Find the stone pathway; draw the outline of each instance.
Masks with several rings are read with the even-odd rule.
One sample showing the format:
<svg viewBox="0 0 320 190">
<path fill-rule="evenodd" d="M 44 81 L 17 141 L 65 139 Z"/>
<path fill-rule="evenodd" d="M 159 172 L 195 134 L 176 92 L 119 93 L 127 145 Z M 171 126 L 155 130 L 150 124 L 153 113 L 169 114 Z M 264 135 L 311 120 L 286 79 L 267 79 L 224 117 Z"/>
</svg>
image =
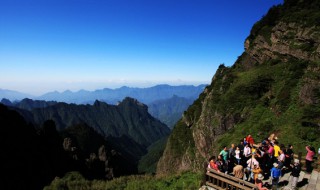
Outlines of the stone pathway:
<svg viewBox="0 0 320 190">
<path fill-rule="evenodd" d="M 301 171 L 300 174 L 297 186 L 299 190 L 320 190 L 320 176 L 318 171 L 314 170 L 313 170 L 311 174 L 306 173 L 305 171 Z M 291 172 L 287 173 L 282 177 L 280 178 L 279 185 L 280 188 L 279 189 L 287 190 L 291 190 L 291 180 L 290 173 Z M 265 182 L 269 182 L 270 184 L 270 180 L 266 180 Z"/>
</svg>

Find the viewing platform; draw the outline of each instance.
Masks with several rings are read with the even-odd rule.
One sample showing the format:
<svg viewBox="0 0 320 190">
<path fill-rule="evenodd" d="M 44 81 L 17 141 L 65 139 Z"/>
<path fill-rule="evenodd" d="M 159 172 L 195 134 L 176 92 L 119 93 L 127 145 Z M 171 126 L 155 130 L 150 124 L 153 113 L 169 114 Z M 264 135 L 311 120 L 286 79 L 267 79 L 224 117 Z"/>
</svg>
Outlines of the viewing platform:
<svg viewBox="0 0 320 190">
<path fill-rule="evenodd" d="M 249 182 L 242 179 L 237 178 L 232 175 L 216 171 L 208 168 L 206 175 L 206 187 L 202 189 L 205 190 L 258 190 L 258 187 L 254 184 Z M 320 174 L 319 176 L 320 170 L 320 157 L 316 160 L 314 160 L 313 165 L 313 169 L 312 173 L 305 173 L 305 158 L 303 158 L 302 153 L 300 152 L 294 156 L 301 161 L 300 162 L 302 168 L 297 185 L 297 189 L 302 190 L 320 190 Z M 280 178 L 279 182 L 278 189 L 285 190 L 292 190 L 291 185 L 291 180 L 292 176 L 290 176 L 291 172 L 284 172 L 283 176 Z M 262 181 L 267 187 L 271 189 L 271 178 L 266 179 Z"/>
<path fill-rule="evenodd" d="M 209 168 L 206 174 L 207 178 L 206 183 L 206 189 L 209 190 L 258 190 L 258 187 L 254 184 L 249 182 L 242 179 L 239 179 L 231 175 L 220 172 L 210 169 Z M 297 186 L 297 189 L 302 190 L 320 190 L 320 178 L 319 171 L 313 170 L 311 174 L 306 173 L 305 171 L 301 171 L 300 174 Z M 278 189 L 287 190 L 291 190 L 291 181 L 290 172 L 283 175 L 280 179 Z M 271 184 L 271 178 L 267 179 L 268 180 L 263 180 L 264 184 Z"/>
</svg>

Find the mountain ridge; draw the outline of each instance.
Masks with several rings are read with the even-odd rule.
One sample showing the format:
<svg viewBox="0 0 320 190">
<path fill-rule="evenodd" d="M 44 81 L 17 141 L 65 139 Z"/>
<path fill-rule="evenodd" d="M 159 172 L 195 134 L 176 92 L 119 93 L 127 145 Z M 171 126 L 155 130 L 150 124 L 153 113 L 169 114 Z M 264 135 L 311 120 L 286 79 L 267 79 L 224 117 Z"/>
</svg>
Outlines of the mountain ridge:
<svg viewBox="0 0 320 190">
<path fill-rule="evenodd" d="M 113 89 L 108 88 L 100 89 L 93 91 L 64 92 L 61 93 L 57 92 L 50 93 L 50 92 L 38 97 L 39 100 L 43 100 L 50 101 L 50 100 L 81 104 L 82 103 L 91 103 L 96 100 L 104 101 L 111 104 L 115 104 L 120 101 L 126 97 L 131 97 L 136 99 L 143 103 L 147 104 L 159 99 L 165 99 L 170 98 L 174 95 L 187 98 L 196 98 L 203 90 L 206 85 L 197 85 L 199 86 L 187 85 L 173 86 L 165 84 L 161 85 L 157 85 L 152 87 L 144 88 L 131 87 L 123 86 L 119 88 Z"/>
<path fill-rule="evenodd" d="M 319 128 L 320 98 L 320 32 L 320 11 L 320 1 L 299 0 L 285 0 L 284 4 L 272 7 L 264 17 L 254 25 L 245 43 L 245 51 L 230 68 L 220 64 L 211 82 L 184 114 L 175 126 L 169 138 L 163 155 L 158 163 L 157 170 L 158 175 L 166 175 L 186 170 L 201 171 L 203 164 L 210 156 L 218 154 L 223 146 L 228 146 L 232 143 L 238 144 L 242 137 L 251 134 L 257 141 L 261 141 L 271 133 L 275 133 L 282 144 L 291 144 L 299 150 L 304 150 L 304 144 L 320 147 Z"/>
<path fill-rule="evenodd" d="M 144 103 L 150 103 L 154 100 L 171 98 L 173 95 L 177 95 L 181 97 L 190 98 L 196 98 L 202 91 L 207 84 L 195 85 L 180 85 L 174 86 L 166 84 L 160 84 L 150 87 L 143 88 L 123 86 L 115 89 L 107 88 L 99 89 L 92 91 L 82 89 L 74 92 L 69 90 L 66 90 L 62 92 L 56 91 L 48 92 L 39 96 L 31 95 L 16 91 L 8 90 L 4 90 L 0 89 L 0 99 L 7 99 L 12 102 L 21 100 L 26 98 L 31 99 L 50 101 L 64 102 L 68 103 L 85 104 L 92 104 L 96 100 L 104 101 L 111 104 L 116 104 L 117 102 L 122 100 L 126 97 L 131 97 L 139 100 Z M 157 98 L 151 98 L 153 97 L 159 97 Z M 152 94 L 152 96 L 147 94 Z"/>
<path fill-rule="evenodd" d="M 32 119 L 29 114 L 19 109 L 19 113 L 25 116 L 25 118 L 35 124 L 40 124 L 49 119 L 55 121 L 58 130 L 62 130 L 70 126 L 81 123 L 85 123 L 94 128 L 99 133 L 107 137 L 108 136 L 120 137 L 122 134 L 132 138 L 137 142 L 146 146 L 150 145 L 154 141 L 156 140 L 157 135 L 163 136 L 168 135 L 170 130 L 158 120 L 154 119 L 147 111 L 147 106 L 139 102 L 135 99 L 130 98 L 126 98 L 117 105 L 110 105 L 103 102 L 97 101 L 92 105 L 80 105 L 63 103 L 59 103 L 46 107 L 35 108 L 30 111 Z M 143 130 L 147 130 L 149 132 L 144 132 Z M 152 129 L 149 127 L 155 127 Z"/>
</svg>

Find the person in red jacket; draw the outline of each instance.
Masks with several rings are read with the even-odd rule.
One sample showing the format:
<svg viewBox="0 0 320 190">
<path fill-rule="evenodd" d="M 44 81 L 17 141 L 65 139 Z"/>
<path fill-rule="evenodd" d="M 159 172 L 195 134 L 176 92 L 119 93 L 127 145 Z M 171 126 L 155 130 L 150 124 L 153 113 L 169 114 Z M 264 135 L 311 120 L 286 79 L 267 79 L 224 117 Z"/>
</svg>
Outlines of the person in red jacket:
<svg viewBox="0 0 320 190">
<path fill-rule="evenodd" d="M 220 172 L 220 171 L 217 164 L 216 165 L 216 161 L 215 158 L 216 160 L 215 156 L 212 156 L 209 160 L 208 168 L 215 170 L 219 172 Z"/>
<path fill-rule="evenodd" d="M 254 143 L 254 141 L 253 137 L 249 134 L 246 138 L 246 142 L 247 140 L 248 144 L 252 145 L 250 146 L 252 147 Z"/>
</svg>

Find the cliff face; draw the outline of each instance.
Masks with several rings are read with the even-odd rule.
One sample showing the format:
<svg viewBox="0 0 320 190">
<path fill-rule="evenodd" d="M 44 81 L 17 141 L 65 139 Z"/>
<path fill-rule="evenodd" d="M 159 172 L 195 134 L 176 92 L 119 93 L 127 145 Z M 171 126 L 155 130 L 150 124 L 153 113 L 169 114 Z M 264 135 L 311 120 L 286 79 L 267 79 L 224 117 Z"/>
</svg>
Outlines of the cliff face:
<svg viewBox="0 0 320 190">
<path fill-rule="evenodd" d="M 315 61 L 320 59 L 320 34 L 319 27 L 316 26 L 306 27 L 299 23 L 292 23 L 279 22 L 272 29 L 269 36 L 258 35 L 253 41 L 248 38 L 245 42 L 245 48 L 247 53 L 252 57 L 255 62 L 262 64 L 271 59 L 276 59 L 280 56 L 278 55 L 292 57 L 302 60 L 308 60 Z"/>
<path fill-rule="evenodd" d="M 170 136 L 164 153 L 158 164 L 157 173 L 162 174 L 174 173 L 185 170 L 200 170 L 203 166 L 203 162 L 213 155 L 217 155 L 222 146 L 228 146 L 232 143 L 238 144 L 243 137 L 249 134 L 253 135 L 258 141 L 266 137 L 271 133 L 276 133 L 282 143 L 286 144 L 291 143 L 298 149 L 308 143 L 316 147 L 320 147 L 320 97 L 320 13 L 319 15 L 320 5 L 319 1 L 299 0 L 286 0 L 283 5 L 272 7 L 266 16 L 254 25 L 249 36 L 245 41 L 245 51 L 231 68 L 220 65 L 210 84 L 188 110 L 184 114 L 182 118 L 175 126 Z"/>
</svg>

